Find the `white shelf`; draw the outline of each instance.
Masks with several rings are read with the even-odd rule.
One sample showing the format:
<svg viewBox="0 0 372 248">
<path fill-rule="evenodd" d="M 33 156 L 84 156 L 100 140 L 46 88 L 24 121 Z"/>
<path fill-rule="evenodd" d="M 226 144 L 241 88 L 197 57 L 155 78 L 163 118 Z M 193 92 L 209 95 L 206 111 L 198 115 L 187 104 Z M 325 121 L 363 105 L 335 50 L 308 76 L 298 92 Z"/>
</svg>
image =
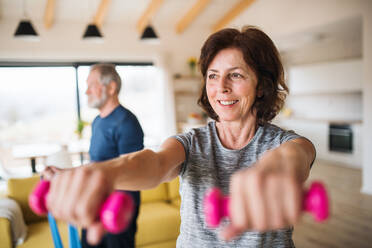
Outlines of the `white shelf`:
<svg viewBox="0 0 372 248">
<path fill-rule="evenodd" d="M 202 112 L 201 108 L 197 104 L 197 100 L 200 94 L 200 90 L 202 85 L 202 77 L 198 75 L 177 75 L 177 78 L 175 75 L 173 82 L 174 93 L 176 112 L 176 119 L 177 123 L 187 120 L 188 115 L 193 112 L 200 113 Z M 179 126 L 178 131 L 184 131 Z"/>
<path fill-rule="evenodd" d="M 173 83 L 174 88 L 174 92 L 176 96 L 198 96 L 200 91 L 200 88 L 202 84 L 202 78 L 197 76 L 187 75 L 183 76 L 182 76 L 175 78 L 174 79 L 174 85 Z"/>
<path fill-rule="evenodd" d="M 197 80 L 202 81 L 203 78 L 199 75 L 179 75 L 177 74 L 173 76 L 174 80 L 178 81 L 181 80 Z"/>
<path fill-rule="evenodd" d="M 290 95 L 289 93 L 288 97 L 292 97 L 313 96 L 320 96 L 325 95 L 323 96 L 332 95 L 347 95 L 358 94 L 362 94 L 362 90 L 352 89 L 352 90 L 334 91 L 323 91 L 305 92 L 290 92 Z"/>
<path fill-rule="evenodd" d="M 176 96 L 185 96 L 190 97 L 199 96 L 199 92 L 191 91 L 183 90 L 179 90 L 174 92 Z"/>
<path fill-rule="evenodd" d="M 361 124 L 364 122 L 360 119 L 332 119 L 320 118 L 302 117 L 300 116 L 286 117 L 279 116 L 274 120 L 279 122 L 286 121 L 299 121 L 310 122 L 327 123 L 331 123 L 350 124 Z"/>
</svg>

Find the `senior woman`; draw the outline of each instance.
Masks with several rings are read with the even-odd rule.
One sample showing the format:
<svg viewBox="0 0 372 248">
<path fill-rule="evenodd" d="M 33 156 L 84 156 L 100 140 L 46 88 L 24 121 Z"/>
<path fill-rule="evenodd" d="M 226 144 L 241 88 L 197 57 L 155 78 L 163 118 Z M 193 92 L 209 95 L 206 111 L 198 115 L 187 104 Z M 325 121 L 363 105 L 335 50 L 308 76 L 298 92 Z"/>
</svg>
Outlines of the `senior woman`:
<svg viewBox="0 0 372 248">
<path fill-rule="evenodd" d="M 194 129 L 189 132 L 168 138 L 157 152 L 147 149 L 126 155 L 119 158 L 60 173 L 53 178 L 47 204 L 56 217 L 88 228 L 88 240 L 92 243 L 98 242 L 104 230 L 95 217 L 104 196 L 114 189 L 139 190 L 152 188 L 163 182 L 180 177 L 181 210 L 181 223 L 180 234 L 177 241 L 177 247 L 294 247 L 292 239 L 292 225 L 296 223 L 300 215 L 302 199 L 302 185 L 307 178 L 315 155 L 315 149 L 310 141 L 292 132 L 286 131 L 270 123 L 281 108 L 288 90 L 284 80 L 283 68 L 276 48 L 271 40 L 265 33 L 254 27 L 245 27 L 242 32 L 235 29 L 225 29 L 211 35 L 202 48 L 199 62 L 204 83 L 199 103 L 213 120 L 203 127 Z M 220 187 L 225 194 L 231 194 L 230 209 L 231 221 L 216 230 L 207 228 L 202 206 L 205 192 L 213 186 Z"/>
</svg>

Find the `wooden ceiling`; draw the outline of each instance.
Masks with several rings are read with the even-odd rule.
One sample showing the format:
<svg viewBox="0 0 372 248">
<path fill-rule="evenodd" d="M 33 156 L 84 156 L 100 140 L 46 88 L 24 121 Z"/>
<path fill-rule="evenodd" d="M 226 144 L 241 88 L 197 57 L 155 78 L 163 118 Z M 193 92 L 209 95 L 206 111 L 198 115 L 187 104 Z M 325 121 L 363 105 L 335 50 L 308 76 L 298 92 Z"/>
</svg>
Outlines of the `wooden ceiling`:
<svg viewBox="0 0 372 248">
<path fill-rule="evenodd" d="M 211 6 L 212 0 L 195 0 L 190 2 L 190 6 L 186 13 L 177 20 L 174 28 L 176 33 L 180 34 L 189 28 L 198 16 L 202 14 L 204 10 Z M 253 3 L 256 0 L 240 0 L 231 8 L 225 8 L 227 9 L 226 13 L 220 13 L 221 16 L 213 26 L 212 31 L 216 31 L 225 27 L 231 22 Z M 138 18 L 136 26 L 138 33 L 142 33 L 146 26 L 151 23 L 152 20 L 163 5 L 172 0 L 149 0 L 144 12 Z M 109 11 L 109 7 L 111 3 L 111 0 L 101 0 L 95 13 L 92 23 L 98 25 L 96 26 L 101 27 Z M 54 23 L 56 8 L 56 0 L 47 0 L 45 4 L 44 23 L 45 28 L 48 29 L 52 28 Z"/>
</svg>

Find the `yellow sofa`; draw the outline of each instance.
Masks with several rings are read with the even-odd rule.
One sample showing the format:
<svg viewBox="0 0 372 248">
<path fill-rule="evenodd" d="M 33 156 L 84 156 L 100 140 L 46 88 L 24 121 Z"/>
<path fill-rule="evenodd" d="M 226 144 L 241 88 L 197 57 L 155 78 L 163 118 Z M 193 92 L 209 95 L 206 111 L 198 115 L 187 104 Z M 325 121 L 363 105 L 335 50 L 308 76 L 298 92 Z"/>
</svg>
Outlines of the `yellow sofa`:
<svg viewBox="0 0 372 248">
<path fill-rule="evenodd" d="M 180 219 L 179 211 L 180 201 L 180 197 L 178 191 L 179 185 L 178 178 L 171 182 L 160 184 L 157 188 L 141 192 L 141 204 L 139 216 L 137 220 L 138 226 L 136 237 L 136 247 L 141 248 L 162 248 L 175 247 L 177 238 L 179 233 Z M 26 241 L 17 248 L 48 248 L 53 247 L 52 239 L 48 223 L 46 217 L 41 217 L 34 214 L 28 206 L 28 195 L 40 178 L 34 175 L 34 177 L 19 179 L 9 179 L 7 183 L 7 197 L 14 199 L 21 207 L 24 219 L 28 229 L 28 233 Z M 9 220 L 4 218 L 0 218 L 0 248 L 12 248 L 12 241 L 11 228 Z M 59 229 L 64 246 L 68 248 L 68 236 L 67 225 L 62 222 L 58 222 Z"/>
</svg>

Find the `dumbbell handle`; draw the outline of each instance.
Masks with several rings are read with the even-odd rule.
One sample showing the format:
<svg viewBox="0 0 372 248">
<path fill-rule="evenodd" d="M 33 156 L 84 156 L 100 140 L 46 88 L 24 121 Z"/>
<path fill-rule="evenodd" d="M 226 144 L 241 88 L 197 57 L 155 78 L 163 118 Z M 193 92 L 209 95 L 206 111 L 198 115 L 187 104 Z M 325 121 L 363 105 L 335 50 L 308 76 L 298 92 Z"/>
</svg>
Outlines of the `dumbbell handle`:
<svg viewBox="0 0 372 248">
<path fill-rule="evenodd" d="M 329 203 L 327 193 L 325 188 L 321 182 L 313 182 L 309 190 L 304 193 L 303 199 L 303 203 L 302 210 L 311 213 L 316 221 L 319 222 L 323 221 L 327 219 L 329 215 Z M 221 191 L 217 188 L 212 188 L 206 195 L 204 202 L 204 208 L 206 219 L 207 224 L 211 227 L 217 227 L 219 224 L 222 218 L 230 216 L 229 211 L 229 197 L 222 195 Z"/>
<path fill-rule="evenodd" d="M 131 196 L 123 192 L 113 192 L 105 201 L 101 206 L 99 212 L 99 217 L 104 227 L 108 232 L 113 233 L 118 233 L 124 231 L 130 222 L 134 211 L 134 202 Z M 35 213 L 39 215 L 45 215 L 48 211 L 46 204 L 46 197 L 49 191 L 50 182 L 45 180 L 41 180 L 36 186 L 33 191 L 29 196 L 29 204 L 31 208 Z"/>
</svg>

